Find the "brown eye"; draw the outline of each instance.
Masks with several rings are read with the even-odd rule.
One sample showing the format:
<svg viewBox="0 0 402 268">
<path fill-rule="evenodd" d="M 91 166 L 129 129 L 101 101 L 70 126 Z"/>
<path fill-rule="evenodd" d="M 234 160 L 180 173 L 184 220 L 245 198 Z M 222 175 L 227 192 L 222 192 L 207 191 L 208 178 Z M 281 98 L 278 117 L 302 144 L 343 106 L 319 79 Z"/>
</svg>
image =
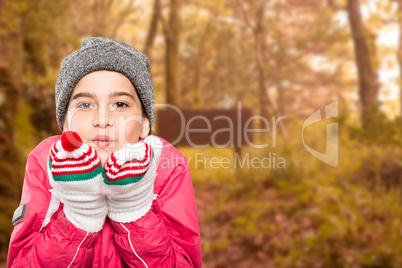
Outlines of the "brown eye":
<svg viewBox="0 0 402 268">
<path fill-rule="evenodd" d="M 129 106 L 125 103 L 123 102 L 118 102 L 114 105 L 118 108 L 124 108 Z"/>
</svg>

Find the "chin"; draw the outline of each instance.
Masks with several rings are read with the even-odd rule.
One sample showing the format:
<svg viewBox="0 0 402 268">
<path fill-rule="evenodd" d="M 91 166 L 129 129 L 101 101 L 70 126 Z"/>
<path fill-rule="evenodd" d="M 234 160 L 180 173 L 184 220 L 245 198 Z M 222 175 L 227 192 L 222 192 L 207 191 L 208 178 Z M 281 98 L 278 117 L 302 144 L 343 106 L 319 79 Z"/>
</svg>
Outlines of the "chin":
<svg viewBox="0 0 402 268">
<path fill-rule="evenodd" d="M 101 165 L 104 166 L 106 162 L 107 158 L 102 158 L 101 156 L 100 161 L 101 159 Z"/>
<path fill-rule="evenodd" d="M 101 161 L 101 164 L 104 165 L 109 155 L 110 154 L 104 151 L 98 151 L 98 155 Z"/>
</svg>

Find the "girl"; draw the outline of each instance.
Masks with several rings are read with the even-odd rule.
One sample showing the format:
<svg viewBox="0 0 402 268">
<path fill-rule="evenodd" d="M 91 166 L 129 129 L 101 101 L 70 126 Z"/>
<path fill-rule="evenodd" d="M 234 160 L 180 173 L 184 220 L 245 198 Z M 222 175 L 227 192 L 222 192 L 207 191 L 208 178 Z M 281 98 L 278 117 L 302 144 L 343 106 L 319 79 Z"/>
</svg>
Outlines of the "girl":
<svg viewBox="0 0 402 268">
<path fill-rule="evenodd" d="M 198 217 L 193 188 L 186 158 L 168 142 L 154 135 L 151 129 L 154 122 L 154 106 L 153 83 L 148 70 L 150 63 L 146 56 L 134 48 L 122 42 L 101 37 L 85 39 L 80 48 L 64 59 L 56 83 L 56 118 L 63 135 L 48 138 L 40 143 L 30 154 L 27 161 L 21 204 L 14 214 L 13 221 L 14 226 L 8 254 L 8 267 L 201 267 L 201 249 Z"/>
</svg>

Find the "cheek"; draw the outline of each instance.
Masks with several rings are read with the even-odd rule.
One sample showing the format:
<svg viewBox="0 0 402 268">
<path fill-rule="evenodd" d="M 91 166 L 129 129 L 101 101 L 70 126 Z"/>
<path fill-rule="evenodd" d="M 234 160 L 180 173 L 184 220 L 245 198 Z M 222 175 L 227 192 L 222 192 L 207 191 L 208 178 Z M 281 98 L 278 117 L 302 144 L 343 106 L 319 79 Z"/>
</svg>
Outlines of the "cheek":
<svg viewBox="0 0 402 268">
<path fill-rule="evenodd" d="M 139 122 L 133 121 L 131 121 L 121 125 L 119 127 L 119 140 L 124 143 L 134 143 L 138 142 L 141 129 L 141 126 Z"/>
<path fill-rule="evenodd" d="M 88 130 L 92 125 L 92 121 L 88 115 L 84 115 L 77 112 L 76 114 L 72 113 L 68 114 L 69 118 L 68 116 L 66 127 L 65 130 L 69 130 L 77 132 L 81 137 L 85 136 L 88 132 Z"/>
</svg>

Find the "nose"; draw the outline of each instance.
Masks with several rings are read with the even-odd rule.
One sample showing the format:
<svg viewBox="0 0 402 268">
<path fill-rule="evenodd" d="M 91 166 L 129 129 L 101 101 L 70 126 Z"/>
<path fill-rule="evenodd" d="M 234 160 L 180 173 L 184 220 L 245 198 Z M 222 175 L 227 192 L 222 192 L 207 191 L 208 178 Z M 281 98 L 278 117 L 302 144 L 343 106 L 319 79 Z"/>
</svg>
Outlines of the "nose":
<svg viewBox="0 0 402 268">
<path fill-rule="evenodd" d="M 102 128 L 111 127 L 114 125 L 114 118 L 112 113 L 108 108 L 105 103 L 101 103 L 103 102 L 99 103 L 99 107 L 93 121 L 93 126 Z"/>
</svg>

